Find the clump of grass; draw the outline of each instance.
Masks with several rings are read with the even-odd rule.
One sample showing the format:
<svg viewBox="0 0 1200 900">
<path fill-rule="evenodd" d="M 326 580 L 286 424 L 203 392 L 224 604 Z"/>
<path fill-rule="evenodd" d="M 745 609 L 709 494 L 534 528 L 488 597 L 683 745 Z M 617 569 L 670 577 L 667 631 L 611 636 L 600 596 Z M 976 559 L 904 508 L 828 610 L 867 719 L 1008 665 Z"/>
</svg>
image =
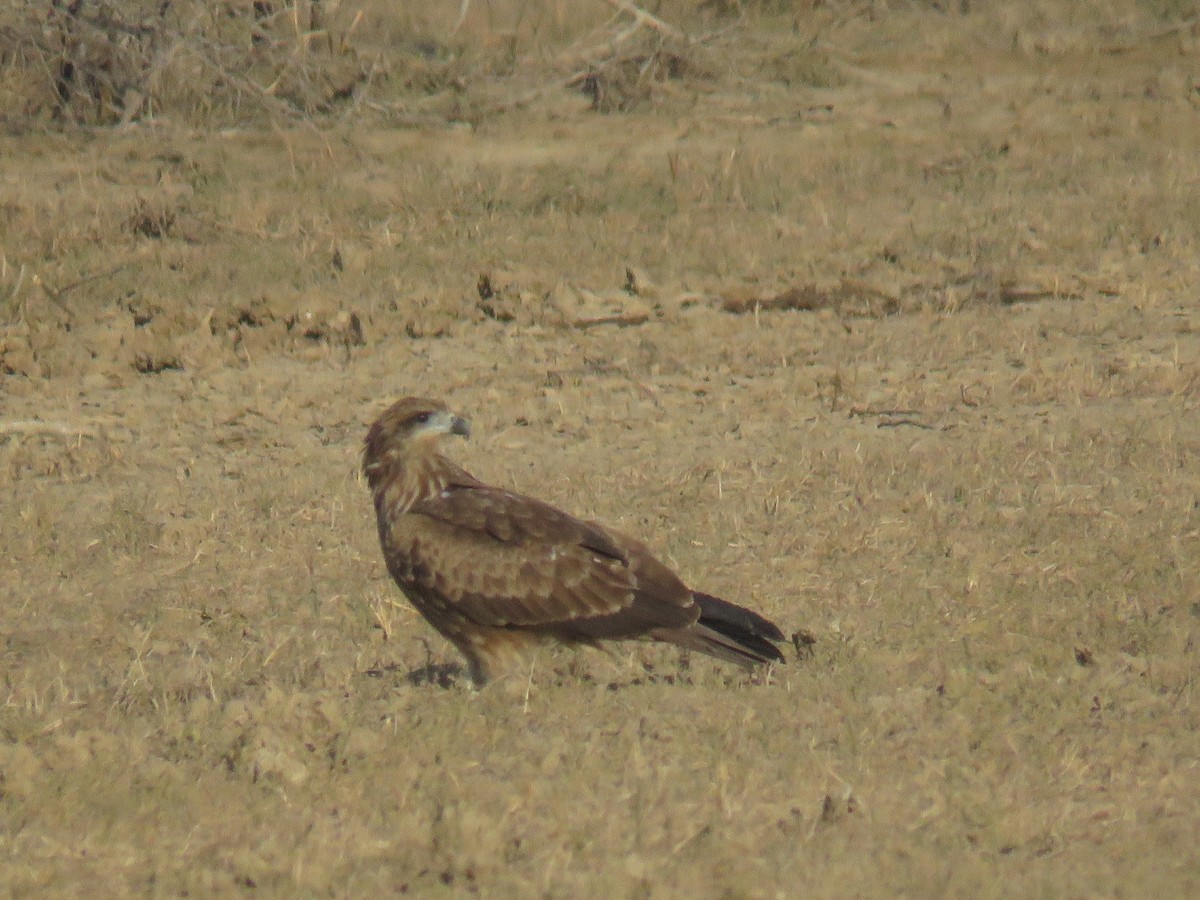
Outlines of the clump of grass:
<svg viewBox="0 0 1200 900">
<path fill-rule="evenodd" d="M 160 3 L 149 0 L 78 0 L 46 6 L 37 0 L 21 0 L 0 14 L 0 32 L 6 39 L 0 97 L 11 123 L 22 127 L 35 120 L 63 125 L 105 126 L 165 118 L 207 123 L 295 120 L 369 110 L 411 125 L 450 120 L 477 121 L 575 88 L 590 95 L 597 112 L 628 111 L 651 99 L 665 81 L 711 77 L 713 68 L 702 61 L 702 38 L 627 6 L 606 19 L 604 4 L 488 4 L 485 13 L 466 4 L 457 23 L 446 14 L 453 4 L 396 4 L 378 0 L 333 4 L 292 0 L 211 4 L 198 0 Z M 701 29 L 705 20 L 686 7 L 675 10 Z"/>
<path fill-rule="evenodd" d="M 357 53 L 351 39 L 354 23 L 335 12 L 327 18 L 323 3 L 274 3 L 211 4 L 189 0 L 175 3 L 135 2 L 74 2 L 46 4 L 27 0 L 11 6 L 0 21 L 9 48 L 0 93 L 13 117 L 83 125 L 112 125 L 165 115 L 226 119 L 267 114 L 281 118 L 329 111 L 347 102 L 371 73 L 371 61 Z"/>
</svg>

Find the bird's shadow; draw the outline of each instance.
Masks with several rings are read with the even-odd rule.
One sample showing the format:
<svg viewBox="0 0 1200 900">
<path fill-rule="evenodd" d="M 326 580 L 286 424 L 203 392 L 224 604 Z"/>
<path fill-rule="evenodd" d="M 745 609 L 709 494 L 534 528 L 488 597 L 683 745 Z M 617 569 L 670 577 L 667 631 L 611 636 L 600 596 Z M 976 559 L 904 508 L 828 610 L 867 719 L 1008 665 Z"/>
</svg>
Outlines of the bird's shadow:
<svg viewBox="0 0 1200 900">
<path fill-rule="evenodd" d="M 405 679 L 410 685 L 417 686 L 434 685 L 445 690 L 451 688 L 466 677 L 467 673 L 464 667 L 455 663 L 440 663 L 429 662 L 411 670 L 405 675 Z"/>
<path fill-rule="evenodd" d="M 468 674 L 463 666 L 453 663 L 437 663 L 430 661 L 405 673 L 404 679 L 410 686 L 435 686 L 442 689 L 450 689 L 461 681 L 469 682 Z M 402 670 L 402 665 L 393 663 L 368 669 L 364 672 L 368 677 L 377 678 Z"/>
</svg>

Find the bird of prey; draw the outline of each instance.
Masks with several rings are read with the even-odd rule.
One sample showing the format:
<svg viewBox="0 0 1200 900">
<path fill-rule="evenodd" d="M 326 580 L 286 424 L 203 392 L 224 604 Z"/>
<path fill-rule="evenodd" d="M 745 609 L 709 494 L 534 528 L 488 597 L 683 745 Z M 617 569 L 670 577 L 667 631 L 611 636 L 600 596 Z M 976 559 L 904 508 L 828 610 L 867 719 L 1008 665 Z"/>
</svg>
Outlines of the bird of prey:
<svg viewBox="0 0 1200 900">
<path fill-rule="evenodd" d="M 689 588 L 640 542 L 596 523 L 580 520 L 544 502 L 483 483 L 439 452 L 440 439 L 447 435 L 469 436 L 469 423 L 436 400 L 408 397 L 393 404 L 371 426 L 365 440 L 362 469 L 373 495 L 382 550 L 390 574 L 421 615 L 463 653 L 477 688 L 502 671 L 530 645 L 546 642 L 598 645 L 609 640 L 645 638 L 671 643 L 749 668 L 785 660 L 775 643 L 785 639 L 777 626 L 757 613 Z"/>
</svg>

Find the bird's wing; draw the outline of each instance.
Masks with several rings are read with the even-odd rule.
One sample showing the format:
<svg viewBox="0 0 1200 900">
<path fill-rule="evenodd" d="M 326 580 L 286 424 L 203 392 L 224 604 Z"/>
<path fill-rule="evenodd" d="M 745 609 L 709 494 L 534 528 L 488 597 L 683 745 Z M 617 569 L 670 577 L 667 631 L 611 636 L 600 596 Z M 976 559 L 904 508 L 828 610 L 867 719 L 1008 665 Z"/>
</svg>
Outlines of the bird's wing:
<svg viewBox="0 0 1200 900">
<path fill-rule="evenodd" d="M 405 555 L 414 585 L 427 595 L 433 593 L 459 613 L 480 625 L 522 627 L 582 640 L 640 635 L 654 628 L 684 626 L 695 622 L 701 613 L 689 589 L 640 544 L 593 523 L 584 522 L 538 500 L 479 484 L 453 486 L 415 505 L 405 517 L 405 527 L 390 534 L 394 551 Z"/>
</svg>

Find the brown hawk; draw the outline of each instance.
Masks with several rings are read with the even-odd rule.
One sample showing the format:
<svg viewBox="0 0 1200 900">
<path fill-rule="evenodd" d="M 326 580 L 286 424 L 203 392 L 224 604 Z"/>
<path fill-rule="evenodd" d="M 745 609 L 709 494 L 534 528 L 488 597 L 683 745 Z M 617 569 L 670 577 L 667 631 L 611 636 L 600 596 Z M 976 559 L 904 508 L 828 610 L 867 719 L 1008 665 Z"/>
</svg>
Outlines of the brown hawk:
<svg viewBox="0 0 1200 900">
<path fill-rule="evenodd" d="M 595 645 L 608 640 L 646 638 L 668 642 L 750 668 L 785 660 L 775 643 L 785 639 L 776 625 L 754 612 L 689 588 L 641 543 L 595 522 L 582 521 L 541 501 L 483 483 L 438 452 L 440 438 L 450 434 L 469 435 L 469 423 L 437 401 L 410 397 L 396 402 L 373 423 L 365 440 L 362 469 L 373 494 L 380 540 L 389 573 L 420 614 L 465 655 L 473 682 L 479 687 L 501 670 L 505 661 L 532 644 L 547 641 Z"/>
</svg>

